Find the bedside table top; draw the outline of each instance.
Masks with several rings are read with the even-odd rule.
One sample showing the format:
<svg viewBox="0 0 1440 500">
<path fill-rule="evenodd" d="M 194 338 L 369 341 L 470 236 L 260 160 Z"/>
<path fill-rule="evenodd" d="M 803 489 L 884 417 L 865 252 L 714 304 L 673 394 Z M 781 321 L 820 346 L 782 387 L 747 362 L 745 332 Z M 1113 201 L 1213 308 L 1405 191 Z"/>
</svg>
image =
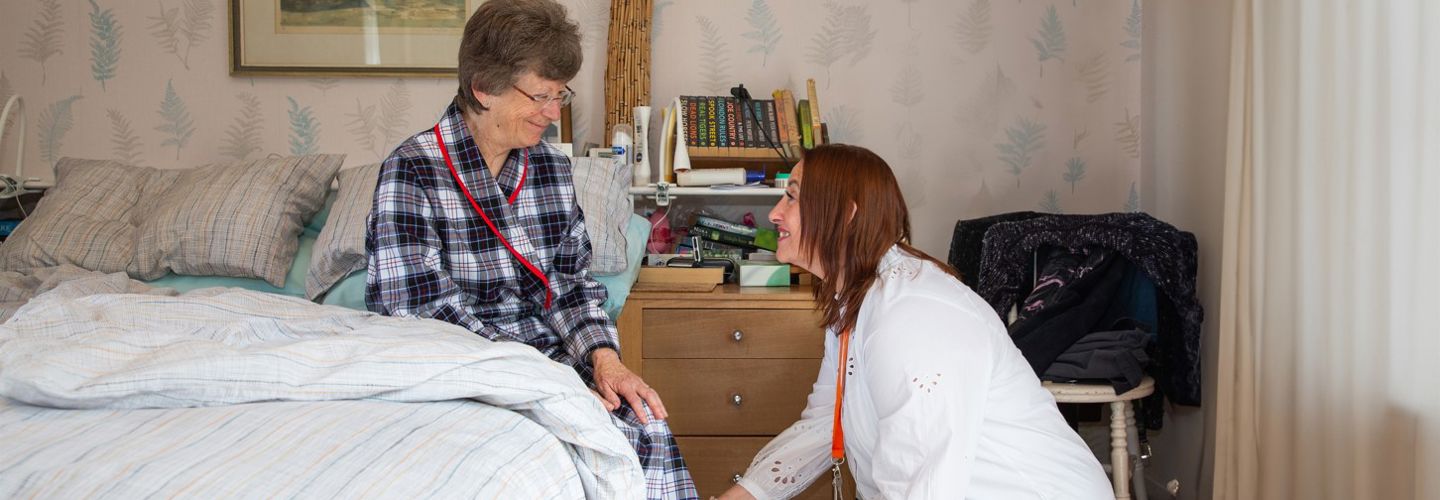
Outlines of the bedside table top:
<svg viewBox="0 0 1440 500">
<path fill-rule="evenodd" d="M 643 291 L 633 291 L 626 300 L 656 300 L 679 299 L 686 300 L 729 299 L 791 301 L 813 301 L 812 286 L 804 285 L 785 287 L 743 287 L 733 284 L 725 284 L 707 292 Z"/>
</svg>

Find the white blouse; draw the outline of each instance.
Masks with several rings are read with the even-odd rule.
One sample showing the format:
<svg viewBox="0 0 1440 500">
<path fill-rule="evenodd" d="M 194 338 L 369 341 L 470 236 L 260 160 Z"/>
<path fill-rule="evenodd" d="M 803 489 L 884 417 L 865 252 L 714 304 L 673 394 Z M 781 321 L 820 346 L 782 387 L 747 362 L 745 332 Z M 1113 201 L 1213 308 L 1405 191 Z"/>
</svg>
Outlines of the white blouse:
<svg viewBox="0 0 1440 500">
<path fill-rule="evenodd" d="M 1111 486 L 1096 457 L 1062 418 L 1051 395 L 1042 386 L 991 307 L 972 290 L 933 265 L 892 246 L 880 262 L 879 277 L 865 297 L 850 344 L 842 418 L 847 463 L 862 499 L 1113 499 Z M 772 440 L 756 457 L 739 484 L 758 499 L 794 497 L 817 479 L 830 480 L 830 455 L 839 341 L 828 331 L 820 371 L 800 420 Z"/>
</svg>

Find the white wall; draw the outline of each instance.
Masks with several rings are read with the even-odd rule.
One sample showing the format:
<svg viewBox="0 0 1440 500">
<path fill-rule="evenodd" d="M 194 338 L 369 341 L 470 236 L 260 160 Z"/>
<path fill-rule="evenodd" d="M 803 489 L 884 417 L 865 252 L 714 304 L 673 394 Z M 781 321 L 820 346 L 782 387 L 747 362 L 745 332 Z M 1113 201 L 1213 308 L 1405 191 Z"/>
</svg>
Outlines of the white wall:
<svg viewBox="0 0 1440 500">
<path fill-rule="evenodd" d="M 806 78 L 816 79 L 822 111 L 835 141 L 862 145 L 875 151 L 895 169 L 910 208 L 917 247 L 944 257 L 957 219 L 1020 210 L 1083 213 L 1122 211 L 1145 195 L 1136 184 L 1139 174 L 1139 137 L 1127 127 L 1144 123 L 1140 101 L 1140 6 L 1138 0 L 1074 1 L 951 0 L 947 1 L 783 0 L 656 0 L 652 103 L 660 107 L 678 95 L 727 95 L 729 87 L 743 82 L 757 98 L 783 86 L 802 96 Z M 1028 159 L 1019 162 L 1001 149 L 1016 142 L 1022 122 L 1033 125 L 1034 141 L 1024 143 Z"/>
<path fill-rule="evenodd" d="M 1142 204 L 1149 213 L 1197 236 L 1199 247 L 1199 295 L 1207 316 L 1203 331 L 1203 407 L 1170 407 L 1163 431 L 1150 434 L 1154 457 L 1146 474 L 1154 484 L 1179 479 L 1182 499 L 1210 498 L 1214 459 L 1207 456 L 1213 444 L 1214 370 L 1216 366 L 1215 345 L 1224 196 L 1225 129 L 1227 117 L 1230 2 L 1158 0 L 1145 3 L 1144 53 L 1142 95 L 1146 115 L 1141 179 L 1148 194 Z"/>
</svg>

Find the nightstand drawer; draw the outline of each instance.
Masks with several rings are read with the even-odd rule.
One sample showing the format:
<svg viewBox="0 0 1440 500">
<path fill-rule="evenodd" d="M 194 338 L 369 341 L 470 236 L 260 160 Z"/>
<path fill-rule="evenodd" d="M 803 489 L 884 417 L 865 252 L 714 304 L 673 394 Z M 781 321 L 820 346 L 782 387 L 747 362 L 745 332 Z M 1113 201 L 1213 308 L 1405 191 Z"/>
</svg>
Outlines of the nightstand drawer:
<svg viewBox="0 0 1440 500">
<path fill-rule="evenodd" d="M 735 435 L 758 436 L 778 434 L 799 418 L 819 369 L 820 359 L 692 359 L 646 359 L 644 377 L 660 395 L 669 414 L 668 422 L 675 435 Z"/>
<path fill-rule="evenodd" d="M 735 437 L 716 438 L 710 437 L 680 437 L 676 440 L 702 499 L 720 495 L 735 483 L 736 476 L 743 475 L 755 455 L 770 441 L 772 437 L 757 437 L 753 438 Z M 821 500 L 832 498 L 829 471 L 796 498 Z M 846 493 L 853 497 L 854 487 L 847 467 L 844 471 L 846 482 Z"/>
<path fill-rule="evenodd" d="M 644 334 L 642 356 L 648 359 L 655 358 L 820 358 L 823 353 L 823 329 L 818 327 L 819 314 L 809 309 L 653 309 L 645 311 L 642 326 Z"/>
</svg>

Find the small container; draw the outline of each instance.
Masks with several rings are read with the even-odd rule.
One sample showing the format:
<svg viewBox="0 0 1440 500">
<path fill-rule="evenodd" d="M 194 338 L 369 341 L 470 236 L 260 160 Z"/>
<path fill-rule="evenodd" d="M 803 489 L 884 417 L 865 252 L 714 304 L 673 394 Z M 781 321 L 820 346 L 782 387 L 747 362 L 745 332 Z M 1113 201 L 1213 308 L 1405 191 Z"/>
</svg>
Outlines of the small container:
<svg viewBox="0 0 1440 500">
<path fill-rule="evenodd" d="M 782 189 L 788 187 L 789 177 L 789 173 L 776 173 L 774 181 L 774 187 Z"/>
<path fill-rule="evenodd" d="M 765 172 L 762 170 L 747 170 L 745 173 L 745 178 L 746 184 L 755 184 L 762 183 L 765 179 Z"/>
</svg>

